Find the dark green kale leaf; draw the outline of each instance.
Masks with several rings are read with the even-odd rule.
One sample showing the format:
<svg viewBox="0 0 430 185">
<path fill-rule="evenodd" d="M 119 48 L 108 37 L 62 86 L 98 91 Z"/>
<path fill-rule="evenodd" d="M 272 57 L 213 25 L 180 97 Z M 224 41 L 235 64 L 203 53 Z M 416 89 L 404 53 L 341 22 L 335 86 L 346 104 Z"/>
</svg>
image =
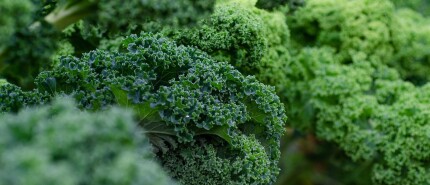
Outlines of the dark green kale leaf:
<svg viewBox="0 0 430 185">
<path fill-rule="evenodd" d="M 97 50 L 84 54 L 82 58 L 68 57 L 63 57 L 58 65 L 54 70 L 41 73 L 36 81 L 40 91 L 54 95 L 59 93 L 71 94 L 78 102 L 80 107 L 93 110 L 104 109 L 115 104 L 135 110 L 142 126 L 147 129 L 147 134 L 166 135 L 177 138 L 180 143 L 186 143 L 195 142 L 197 136 L 211 135 L 219 137 L 228 144 L 229 150 L 241 152 L 245 167 L 253 158 L 247 158 L 248 155 L 254 155 L 253 150 L 247 149 L 248 140 L 264 150 L 259 160 L 270 171 L 258 171 L 259 175 L 253 174 L 249 171 L 242 171 L 242 175 L 251 175 L 256 177 L 243 179 L 244 182 L 262 184 L 273 182 L 279 171 L 277 164 L 280 155 L 278 149 L 286 118 L 283 107 L 275 93 L 273 88 L 262 84 L 253 77 L 249 76 L 244 76 L 227 63 L 216 61 L 206 54 L 192 47 L 178 46 L 173 42 L 159 35 L 143 34 L 139 36 L 133 35 L 125 39 L 119 52 L 112 52 Z M 223 156 L 228 161 L 236 161 L 232 156 Z M 207 174 L 207 178 L 211 178 L 212 174 Z M 182 180 L 186 176 L 178 175 Z"/>
</svg>

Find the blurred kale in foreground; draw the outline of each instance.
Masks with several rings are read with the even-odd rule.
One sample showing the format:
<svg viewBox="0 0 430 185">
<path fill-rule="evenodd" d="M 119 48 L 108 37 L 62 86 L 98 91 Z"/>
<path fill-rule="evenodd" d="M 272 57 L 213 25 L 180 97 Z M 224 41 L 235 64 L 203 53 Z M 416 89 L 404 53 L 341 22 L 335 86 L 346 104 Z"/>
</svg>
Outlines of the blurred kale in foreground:
<svg viewBox="0 0 430 185">
<path fill-rule="evenodd" d="M 0 114 L 0 172 L 0 183 L 12 185 L 24 184 L 29 185 L 39 185 L 54 184 L 63 185 L 86 184 L 100 184 L 113 185 L 122 184 L 126 185 L 139 184 L 168 185 L 174 184 L 160 166 L 155 162 L 151 147 L 143 132 L 134 121 L 131 113 L 117 108 L 95 113 L 84 112 L 77 109 L 70 99 L 57 99 L 50 105 L 24 109 L 16 114 Z"/>
</svg>

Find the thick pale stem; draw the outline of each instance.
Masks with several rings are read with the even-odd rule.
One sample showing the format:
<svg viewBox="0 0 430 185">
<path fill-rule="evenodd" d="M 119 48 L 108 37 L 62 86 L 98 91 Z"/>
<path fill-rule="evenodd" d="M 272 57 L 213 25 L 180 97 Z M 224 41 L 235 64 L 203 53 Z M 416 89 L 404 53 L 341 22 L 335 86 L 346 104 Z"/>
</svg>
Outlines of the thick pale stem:
<svg viewBox="0 0 430 185">
<path fill-rule="evenodd" d="M 45 17 L 45 21 L 49 23 L 59 30 L 62 30 L 68 26 L 80 20 L 81 19 L 86 17 L 95 12 L 97 1 L 84 1 L 82 2 L 62 9 L 58 11 L 55 11 L 51 13 Z"/>
</svg>

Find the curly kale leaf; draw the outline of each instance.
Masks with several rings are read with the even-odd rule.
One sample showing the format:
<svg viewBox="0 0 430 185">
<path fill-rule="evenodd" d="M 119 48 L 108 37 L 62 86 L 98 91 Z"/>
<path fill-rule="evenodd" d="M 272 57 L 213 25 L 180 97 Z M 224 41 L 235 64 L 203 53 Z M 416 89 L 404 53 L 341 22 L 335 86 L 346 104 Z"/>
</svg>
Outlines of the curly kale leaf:
<svg viewBox="0 0 430 185">
<path fill-rule="evenodd" d="M 276 166 L 279 157 L 279 142 L 284 130 L 283 126 L 286 119 L 283 106 L 273 88 L 260 83 L 254 77 L 244 76 L 227 63 L 216 61 L 206 54 L 192 47 L 178 46 L 173 42 L 159 35 L 144 34 L 140 36 L 132 35 L 125 39 L 119 52 L 112 52 L 97 50 L 84 54 L 82 58 L 68 57 L 63 57 L 59 65 L 51 71 L 47 71 L 40 74 L 36 81 L 40 91 L 50 93 L 54 95 L 58 93 L 72 94 L 82 108 L 96 110 L 106 108 L 113 104 L 118 104 L 136 111 L 142 127 L 152 129 L 145 131 L 149 134 L 158 134 L 176 136 L 179 142 L 184 143 L 194 141 L 196 136 L 205 135 L 213 135 L 218 136 L 228 143 L 231 148 L 244 153 L 248 152 L 242 143 L 243 137 L 247 138 L 253 135 L 258 139 L 259 145 L 264 148 L 268 160 L 263 163 Z M 273 182 L 279 170 L 271 167 L 269 181 Z M 235 160 L 227 156 L 226 160 Z"/>
<path fill-rule="evenodd" d="M 254 70 L 259 64 L 267 46 L 264 33 L 264 25 L 260 17 L 256 16 L 252 8 L 249 8 L 247 2 L 235 2 L 233 3 L 222 3 L 216 7 L 214 13 L 208 18 L 204 20 L 195 28 L 181 31 L 176 33 L 175 40 L 182 44 L 195 46 L 208 53 L 216 59 L 223 61 L 227 61 L 245 73 Z"/>
<path fill-rule="evenodd" d="M 297 10 L 290 21 L 294 44 L 299 49 L 288 63 L 286 72 L 288 83 L 283 94 L 292 125 L 301 130 L 313 131 L 320 138 L 337 144 L 350 157 L 357 162 L 372 163 L 371 179 L 376 184 L 428 184 L 427 156 L 429 157 L 426 140 L 427 124 L 428 90 L 426 67 L 428 56 L 428 22 L 420 15 L 409 10 L 396 10 L 390 1 L 382 1 L 308 0 L 306 6 Z"/>
<path fill-rule="evenodd" d="M 393 57 L 393 47 L 391 44 L 391 24 L 393 20 L 392 15 L 394 7 L 388 0 L 381 1 L 363 0 L 357 1 L 335 0 L 308 0 L 305 7 L 299 8 L 289 20 L 289 25 L 295 35 L 293 38 L 298 45 L 305 46 L 309 45 L 314 46 L 328 46 L 336 48 L 343 61 L 347 63 L 358 59 L 367 60 L 374 65 L 378 65 L 382 63 L 388 63 Z"/>
<path fill-rule="evenodd" d="M 181 44 L 194 46 L 204 51 L 209 53 L 217 59 L 228 61 L 240 71 L 245 74 L 255 75 L 258 80 L 266 84 L 272 85 L 276 87 L 277 92 L 281 92 L 285 86 L 286 76 L 283 74 L 286 69 L 286 62 L 290 57 L 288 49 L 289 43 L 289 30 L 286 24 L 286 16 L 281 12 L 270 12 L 256 8 L 252 1 L 228 1 L 217 4 L 215 11 L 210 17 L 202 21 L 194 28 L 170 32 L 171 37 Z"/>
<path fill-rule="evenodd" d="M 20 87 L 14 85 L 7 82 L 6 80 L 0 79 L 0 114 L 4 112 L 16 112 L 24 107 L 32 105 L 39 105 L 44 103 L 48 101 L 49 99 L 49 95 L 44 93 L 40 93 L 37 91 L 22 91 Z"/>
<path fill-rule="evenodd" d="M 320 47 L 329 46 L 335 48 L 337 54 L 343 63 L 362 62 L 369 62 L 374 66 L 381 66 L 389 65 L 396 68 L 400 73 L 402 78 L 418 85 L 422 85 L 428 81 L 429 75 L 424 71 L 427 71 L 430 56 L 429 52 L 430 41 L 429 32 L 430 24 L 428 20 L 419 13 L 403 9 L 396 9 L 392 3 L 388 0 L 380 1 L 372 1 L 366 0 L 356 1 L 334 0 L 308 0 L 305 6 L 297 10 L 289 20 L 289 25 L 294 35 L 292 39 L 296 45 L 300 47 L 311 46 Z"/>
<path fill-rule="evenodd" d="M 392 66 L 399 72 L 402 78 L 417 85 L 422 85 L 430 81 L 430 75 L 428 74 L 430 63 L 430 21 L 418 13 L 410 10 L 398 10 L 394 15 L 394 20 L 392 34 L 392 38 L 395 51 L 395 59 L 389 64 Z"/>
<path fill-rule="evenodd" d="M 277 167 L 270 163 L 264 148 L 253 135 L 246 137 L 239 137 L 237 142 L 240 142 L 240 149 L 229 148 L 225 143 L 219 141 L 210 143 L 208 139 L 203 139 L 196 143 L 189 145 L 180 145 L 174 152 L 170 152 L 161 157 L 163 164 L 174 177 L 178 178 L 180 183 L 193 185 L 204 184 L 224 184 L 229 185 L 252 184 L 269 184 L 273 183 L 272 174 Z M 227 157 L 232 159 L 225 159 Z"/>
<path fill-rule="evenodd" d="M 81 28 L 81 33 L 84 38 L 95 40 L 105 39 L 107 37 L 114 38 L 120 35 L 124 36 L 133 33 L 138 33 L 143 27 L 149 27 L 145 24 L 152 24 L 149 22 L 155 22 L 163 27 L 168 26 L 176 27 L 185 26 L 189 26 L 194 24 L 203 17 L 209 15 L 212 11 L 215 1 L 216 0 L 177 0 L 173 1 L 169 0 L 132 0 L 125 3 L 121 1 L 99 0 L 97 5 L 98 13 L 85 19 Z"/>
<path fill-rule="evenodd" d="M 289 65 L 291 69 L 288 74 L 291 81 L 285 95 L 287 108 L 294 127 L 314 131 L 320 139 L 336 143 L 353 160 L 359 162 L 373 163 L 371 174 L 374 184 L 427 184 L 428 175 L 426 158 L 430 155 L 427 149 L 429 144 L 426 140 L 428 113 L 428 85 L 417 87 L 408 82 L 402 81 L 396 70 L 386 67 L 373 68 L 370 63 L 364 63 L 342 64 L 341 60 L 336 56 L 334 48 L 304 48 Z"/>
<path fill-rule="evenodd" d="M 33 185 L 52 184 L 70 185 L 75 184 L 143 184 L 167 185 L 174 184 L 162 169 L 154 160 L 148 140 L 142 133 L 141 129 L 136 125 L 130 112 L 115 108 L 96 113 L 81 112 L 69 100 L 55 100 L 52 105 L 38 107 L 22 110 L 16 115 L 8 114 L 0 115 L 0 163 L 0 183 L 5 184 L 29 184 Z"/>
</svg>

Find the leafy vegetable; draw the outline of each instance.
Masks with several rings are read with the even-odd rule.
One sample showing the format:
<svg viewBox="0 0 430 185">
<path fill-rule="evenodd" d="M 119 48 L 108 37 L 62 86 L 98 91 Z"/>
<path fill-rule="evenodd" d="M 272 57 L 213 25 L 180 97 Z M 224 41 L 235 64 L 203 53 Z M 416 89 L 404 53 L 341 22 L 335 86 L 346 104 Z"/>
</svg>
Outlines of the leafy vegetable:
<svg viewBox="0 0 430 185">
<path fill-rule="evenodd" d="M 244 163 L 238 163 L 238 168 L 245 168 L 253 158 L 246 158 L 247 155 L 255 155 L 253 150 L 248 151 L 246 143 L 251 142 L 255 145 L 265 149 L 257 162 L 265 165 L 266 171 L 258 171 L 258 175 L 247 171 L 236 172 L 245 175 L 251 175 L 253 178 L 244 178 L 238 182 L 248 183 L 265 184 L 273 182 L 278 172 L 276 165 L 279 158 L 279 150 L 276 149 L 279 144 L 286 118 L 283 107 L 273 89 L 260 83 L 253 77 L 245 77 L 232 67 L 226 63 L 216 61 L 204 53 L 191 47 L 179 46 L 160 35 L 144 34 L 140 36 L 133 35 L 125 39 L 120 52 L 108 52 L 99 50 L 84 54 L 82 58 L 68 57 L 62 58 L 60 64 L 51 71 L 46 71 L 40 74 L 36 81 L 40 91 L 54 95 L 58 93 L 72 94 L 77 100 L 82 108 L 94 110 L 103 109 L 113 104 L 118 104 L 136 111 L 141 124 L 149 134 L 177 136 L 179 143 L 186 143 L 194 141 L 197 135 L 211 135 L 219 137 L 229 144 L 230 150 L 240 152 Z M 234 156 L 230 155 L 223 158 L 228 161 L 235 162 Z M 192 179 L 180 179 L 190 184 Z M 254 134 L 256 139 L 245 141 Z M 207 174 L 207 178 L 212 178 L 212 174 Z M 195 166 L 194 170 L 201 170 Z M 224 173 L 233 173 L 231 170 Z"/>
<path fill-rule="evenodd" d="M 28 184 L 32 185 L 53 184 L 69 185 L 76 184 L 140 184 L 169 185 L 174 183 L 154 160 L 148 140 L 142 133 L 141 129 L 135 124 L 130 113 L 118 108 L 113 108 L 103 112 L 91 113 L 79 111 L 69 99 L 57 99 L 52 105 L 22 110 L 16 115 L 8 114 L 0 116 L 0 165 L 0 183 L 5 184 Z"/>
<path fill-rule="evenodd" d="M 0 0 L 0 116 L 10 121 L 8 112 L 16 113 L 30 106 L 40 106 L 42 112 L 48 109 L 43 105 L 53 101 L 58 96 L 68 95 L 75 99 L 79 110 L 92 112 L 73 112 L 91 117 L 109 114 L 112 107 L 118 106 L 135 115 L 108 115 L 106 119 L 116 116 L 120 119 L 134 120 L 142 131 L 138 142 L 149 140 L 157 159 L 170 176 L 182 184 L 314 184 L 401 185 L 430 184 L 428 166 L 429 151 L 428 134 L 430 39 L 429 2 L 422 0 L 229 0 L 132 0 L 125 2 L 115 0 Z M 52 161 L 49 153 L 44 153 L 44 163 L 35 177 L 43 177 Z M 0 167 L 10 163 L 2 162 L 4 156 L 22 156 L 12 151 L 0 156 Z M 94 147 L 90 142 L 71 149 L 70 153 L 82 151 L 78 147 Z M 7 170 L 20 175 L 27 172 L 7 166 Z M 125 171 L 102 174 L 110 178 L 118 174 L 129 174 Z M 80 176 L 79 168 L 86 170 L 86 164 L 72 169 Z M 57 123 L 66 123 L 69 116 L 63 116 Z M 80 136 L 81 132 L 67 133 L 71 136 Z M 99 130 L 92 129 L 93 136 L 98 136 Z M 8 126 L 1 126 L 9 136 Z M 52 121 L 58 115 L 51 113 Z M 138 146 L 132 149 L 144 150 Z M 56 172 L 67 173 L 65 169 Z"/>
<path fill-rule="evenodd" d="M 426 37 L 426 20 L 418 14 L 396 9 L 390 1 L 378 1 L 308 0 L 306 6 L 296 11 L 289 24 L 292 29 L 292 35 L 300 35 L 291 39 L 298 48 L 288 65 L 287 79 L 290 85 L 284 92 L 288 113 L 294 127 L 313 132 L 320 138 L 335 143 L 349 155 L 352 160 L 372 164 L 371 177 L 374 184 L 428 184 L 427 160 L 427 144 L 425 138 L 428 103 L 427 82 L 428 75 L 411 69 L 426 68 L 427 51 L 421 50 L 429 46 Z"/>
</svg>

